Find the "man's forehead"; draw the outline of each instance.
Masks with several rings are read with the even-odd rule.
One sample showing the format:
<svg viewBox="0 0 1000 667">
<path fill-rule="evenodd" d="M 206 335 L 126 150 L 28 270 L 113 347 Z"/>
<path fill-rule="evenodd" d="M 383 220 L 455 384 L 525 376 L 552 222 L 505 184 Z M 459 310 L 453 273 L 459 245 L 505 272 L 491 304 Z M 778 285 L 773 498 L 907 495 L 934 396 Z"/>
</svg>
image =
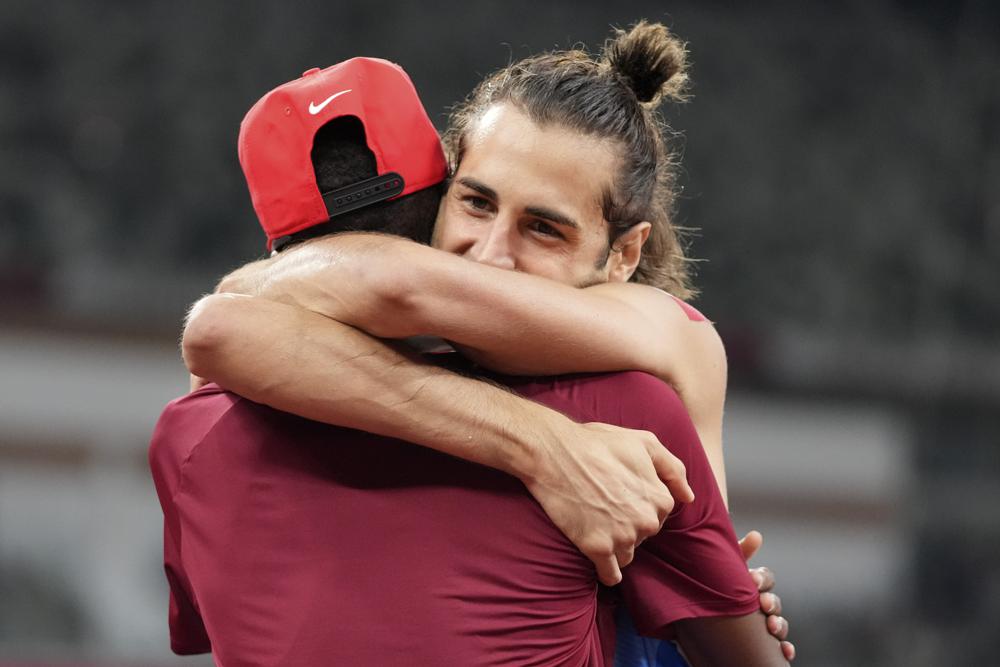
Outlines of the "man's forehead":
<svg viewBox="0 0 1000 667">
<path fill-rule="evenodd" d="M 620 159 L 620 148 L 616 141 L 580 132 L 558 122 L 539 123 L 530 117 L 513 103 L 498 103 L 489 107 L 470 124 L 466 132 L 465 143 L 466 149 L 492 139 L 500 139 L 517 144 L 543 144 L 546 149 L 551 150 L 553 144 L 558 143 L 573 147 L 575 150 L 598 154 L 605 160 L 617 166 Z"/>
<path fill-rule="evenodd" d="M 506 105 L 495 104 L 489 107 L 471 124 L 468 134 L 468 140 L 472 143 L 477 143 L 481 141 L 492 132 L 496 131 L 499 123 L 503 116 Z"/>
<path fill-rule="evenodd" d="M 469 138 L 454 182 L 482 191 L 489 190 L 489 194 L 507 204 L 518 204 L 527 208 L 558 210 L 565 216 L 581 222 L 605 224 L 603 213 L 619 159 L 609 142 L 575 132 L 559 125 L 539 126 L 511 105 L 495 105 L 487 110 L 470 129 Z"/>
</svg>

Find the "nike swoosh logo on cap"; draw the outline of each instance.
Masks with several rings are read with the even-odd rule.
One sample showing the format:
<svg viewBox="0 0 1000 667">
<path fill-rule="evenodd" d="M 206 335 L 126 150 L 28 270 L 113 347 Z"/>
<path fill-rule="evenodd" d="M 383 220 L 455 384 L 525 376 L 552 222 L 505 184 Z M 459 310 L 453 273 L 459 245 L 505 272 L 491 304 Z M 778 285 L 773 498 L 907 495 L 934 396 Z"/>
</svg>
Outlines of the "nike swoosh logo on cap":
<svg viewBox="0 0 1000 667">
<path fill-rule="evenodd" d="M 315 115 L 319 113 L 334 99 L 344 94 L 351 92 L 353 89 L 347 89 L 331 95 L 318 105 L 312 102 L 311 101 L 308 110 L 311 115 Z"/>
</svg>

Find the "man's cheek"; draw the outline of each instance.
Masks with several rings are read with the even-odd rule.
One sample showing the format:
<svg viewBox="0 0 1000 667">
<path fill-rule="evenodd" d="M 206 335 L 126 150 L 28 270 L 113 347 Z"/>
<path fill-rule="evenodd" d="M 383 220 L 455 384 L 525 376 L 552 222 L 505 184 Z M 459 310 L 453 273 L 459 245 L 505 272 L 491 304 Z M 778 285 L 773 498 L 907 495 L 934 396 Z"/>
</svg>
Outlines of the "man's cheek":
<svg viewBox="0 0 1000 667">
<path fill-rule="evenodd" d="M 437 217 L 432 235 L 431 243 L 432 247 L 442 250 L 447 250 L 446 246 L 448 237 L 447 230 L 447 217 L 443 208 L 446 204 L 442 204 L 442 209 Z"/>
<path fill-rule="evenodd" d="M 440 238 L 445 225 L 445 221 L 447 214 L 447 208 L 449 204 L 449 198 L 447 192 L 440 200 L 435 220 L 434 228 L 432 233 L 431 246 L 440 249 L 441 245 Z"/>
<path fill-rule="evenodd" d="M 457 233 L 455 228 L 446 218 L 438 220 L 432 239 L 432 246 L 437 249 L 455 254 L 464 254 L 465 248 L 469 245 L 469 241 L 463 241 L 463 234 Z"/>
</svg>

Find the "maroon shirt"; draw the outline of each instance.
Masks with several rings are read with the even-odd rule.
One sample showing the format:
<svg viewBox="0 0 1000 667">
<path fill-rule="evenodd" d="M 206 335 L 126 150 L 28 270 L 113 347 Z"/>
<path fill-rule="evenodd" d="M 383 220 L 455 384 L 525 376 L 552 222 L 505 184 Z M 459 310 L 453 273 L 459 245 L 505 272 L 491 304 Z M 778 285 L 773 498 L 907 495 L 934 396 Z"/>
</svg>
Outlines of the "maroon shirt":
<svg viewBox="0 0 1000 667">
<path fill-rule="evenodd" d="M 594 566 L 559 532 L 518 480 L 505 474 L 407 443 L 313 422 L 268 408 L 211 386 L 172 402 L 162 414 L 152 440 L 149 460 L 165 517 L 165 566 L 170 586 L 170 630 L 173 651 L 184 654 L 212 651 L 219 665 L 605 665 L 614 646 L 607 606 L 600 603 Z M 708 462 L 677 394 L 651 376 L 634 372 L 521 382 L 514 389 L 582 421 L 600 421 L 653 431 L 685 463 L 697 500 L 676 509 L 662 532 L 642 544 L 619 589 L 641 633 L 668 638 L 673 621 L 691 617 L 748 614 L 757 609 L 757 597 Z"/>
</svg>

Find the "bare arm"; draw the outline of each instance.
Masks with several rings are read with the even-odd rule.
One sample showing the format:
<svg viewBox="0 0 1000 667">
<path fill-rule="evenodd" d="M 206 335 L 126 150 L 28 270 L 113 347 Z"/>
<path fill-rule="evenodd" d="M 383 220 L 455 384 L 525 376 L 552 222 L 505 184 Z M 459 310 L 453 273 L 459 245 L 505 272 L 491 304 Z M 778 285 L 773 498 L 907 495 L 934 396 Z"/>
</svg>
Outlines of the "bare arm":
<svg viewBox="0 0 1000 667">
<path fill-rule="evenodd" d="M 666 451 L 651 434 L 599 424 L 577 424 L 560 414 L 489 384 L 445 371 L 359 331 L 302 309 L 255 297 L 221 294 L 207 297 L 194 307 L 183 337 L 184 356 L 190 371 L 256 401 L 316 420 L 407 440 L 512 474 L 521 479 L 559 529 L 595 563 L 602 582 L 616 584 L 634 545 L 658 531 L 676 499 L 683 502 L 693 498 L 682 463 Z"/>
<path fill-rule="evenodd" d="M 470 356 L 489 368 L 515 374 L 552 374 L 635 369 L 649 372 L 675 386 L 699 432 L 724 498 L 726 493 L 722 447 L 722 416 L 726 386 L 726 363 L 723 345 L 710 321 L 693 321 L 670 295 L 646 286 L 618 283 L 598 285 L 582 290 L 542 278 L 482 265 L 402 239 L 380 235 L 345 234 L 318 240 L 239 275 L 233 274 L 220 285 L 221 290 L 261 295 L 311 310 L 381 337 L 398 338 L 431 333 L 455 342 Z"/>
<path fill-rule="evenodd" d="M 702 618 L 676 622 L 677 637 L 685 655 L 692 667 L 713 667 L 719 665 L 739 665 L 749 667 L 776 667 L 788 665 L 778 639 L 768 634 L 762 613 L 757 612 L 743 616 Z"/>
<path fill-rule="evenodd" d="M 721 440 L 722 407 L 725 391 L 725 354 L 714 328 L 707 322 L 692 321 L 668 294 L 638 285 L 608 284 L 580 290 L 541 279 L 482 266 L 396 238 L 371 235 L 343 235 L 335 240 L 322 239 L 276 258 L 248 265 L 224 279 L 219 290 L 269 295 L 368 328 L 384 336 L 406 336 L 430 332 L 457 340 L 485 365 L 513 372 L 554 372 L 640 368 L 661 376 L 692 377 L 696 380 L 678 388 L 694 418 L 719 485 L 725 495 Z M 330 406 L 315 409 L 300 402 L 316 396 L 299 382 L 301 363 L 276 369 L 289 380 L 254 399 L 322 421 L 345 423 Z M 254 398 L 254 388 L 241 388 L 240 382 L 262 370 L 249 340 L 248 351 L 229 358 L 209 354 L 217 369 L 204 371 L 225 385 Z M 336 361 L 335 351 L 315 351 L 305 366 L 314 369 Z M 260 315 L 271 325 L 293 313 L 293 308 Z M 462 418 L 475 413 L 475 406 L 467 406 L 471 413 L 454 412 L 445 427 L 462 426 Z M 770 632 L 783 639 L 787 632 L 787 623 L 776 615 Z M 562 529 L 557 513 L 574 506 L 566 494 L 563 509 L 542 503 Z M 375 431 L 407 416 L 389 413 L 386 425 L 357 427 Z M 421 431 L 408 433 L 392 430 L 388 433 L 420 442 Z M 321 392 L 335 381 L 325 374 L 316 383 Z M 472 460 L 476 454 L 459 449 L 449 452 Z M 378 396 L 378 386 L 366 392 L 351 384 L 356 393 Z M 667 335 L 648 337 L 648 333 L 663 330 Z M 257 330 L 249 320 L 242 331 Z M 648 317 L 643 313 L 660 311 L 660 317 Z M 604 349 L 589 350 L 596 340 Z M 671 354 L 657 355 L 659 349 L 671 349 Z M 544 488 L 533 492 L 541 501 Z M 785 641 L 789 659 L 794 649 Z M 765 608 L 769 613 L 780 614 L 780 609 Z M 316 344 L 310 337 L 302 345 Z M 574 303 L 584 294 L 583 305 Z M 313 318 L 318 328 L 324 320 Z"/>
</svg>

